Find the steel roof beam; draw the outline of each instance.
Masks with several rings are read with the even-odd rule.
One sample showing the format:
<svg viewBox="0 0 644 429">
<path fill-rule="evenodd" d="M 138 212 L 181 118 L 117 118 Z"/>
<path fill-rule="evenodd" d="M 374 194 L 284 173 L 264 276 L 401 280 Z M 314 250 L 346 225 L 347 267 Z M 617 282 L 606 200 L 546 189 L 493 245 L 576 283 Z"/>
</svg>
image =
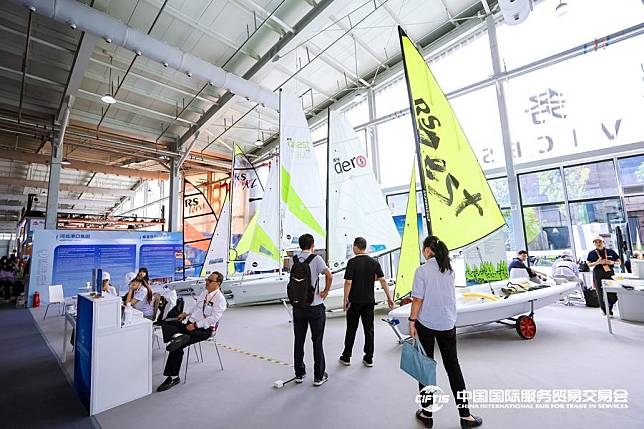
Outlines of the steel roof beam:
<svg viewBox="0 0 644 429">
<path fill-rule="evenodd" d="M 334 2 L 331 0 L 322 0 L 305 15 L 294 27 L 294 31 L 286 34 L 265 53 L 242 77 L 245 79 L 249 79 L 265 66 L 284 47 L 294 39 L 296 35 L 302 31 L 329 6 Z M 191 137 L 208 123 L 214 115 L 221 111 L 224 105 L 233 98 L 234 94 L 228 90 L 219 100 L 217 104 L 210 107 L 206 113 L 197 121 L 196 125 L 192 126 L 188 131 L 181 136 L 180 141 L 181 145 L 190 140 Z"/>
</svg>

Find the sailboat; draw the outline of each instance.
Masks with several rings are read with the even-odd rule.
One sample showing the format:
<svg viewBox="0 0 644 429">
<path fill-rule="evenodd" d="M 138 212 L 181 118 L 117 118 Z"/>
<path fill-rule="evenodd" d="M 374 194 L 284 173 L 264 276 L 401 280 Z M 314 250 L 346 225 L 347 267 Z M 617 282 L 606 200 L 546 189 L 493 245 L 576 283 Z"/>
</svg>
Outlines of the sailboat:
<svg viewBox="0 0 644 429">
<path fill-rule="evenodd" d="M 329 310 L 342 308 L 343 298 L 343 272 L 349 259 L 353 257 L 352 244 L 355 237 L 362 236 L 367 240 L 370 256 L 377 257 L 394 251 L 400 247 L 400 237 L 384 197 L 377 182 L 363 145 L 343 113 L 330 110 L 328 114 L 327 184 L 326 219 L 326 231 L 317 231 L 326 238 L 325 244 L 327 263 L 333 273 L 332 290 L 324 303 Z M 273 268 L 279 259 L 276 247 L 267 239 L 276 232 L 275 218 L 261 216 L 265 209 L 269 213 L 275 213 L 275 176 L 271 174 L 260 211 L 259 236 L 254 241 L 253 255 L 245 262 L 255 269 Z M 231 299 L 237 304 L 244 304 L 278 300 L 286 298 L 287 275 L 281 272 L 279 277 L 266 280 L 231 283 Z M 385 295 L 379 284 L 374 284 L 377 302 L 385 301 Z M 286 234 L 283 249 L 295 244 Z"/>
<path fill-rule="evenodd" d="M 416 143 L 416 152 L 419 169 L 428 230 L 445 242 L 450 251 L 472 245 L 505 225 L 505 221 L 479 163 L 448 101 L 420 52 L 400 27 L 399 34 Z M 532 317 L 534 310 L 557 301 L 561 296 L 575 289 L 577 283 L 538 285 L 530 283 L 528 279 L 514 279 L 513 284 L 504 281 L 466 288 L 456 288 L 457 316 L 456 327 L 469 326 L 497 322 L 514 325 L 518 333 L 524 339 L 533 338 L 536 332 L 536 325 Z M 405 297 L 411 293 L 413 273 L 420 264 L 416 248 L 400 257 L 399 264 L 399 276 L 405 276 L 405 280 L 396 285 L 396 297 Z M 411 311 L 411 304 L 407 304 L 388 313 L 388 321 L 400 339 L 409 334 L 407 320 Z M 409 202 L 405 229 L 415 222 L 415 213 L 409 213 Z M 409 200 L 415 200 L 415 183 L 411 183 Z"/>
<path fill-rule="evenodd" d="M 284 93 L 280 91 L 280 136 L 278 157 L 273 159 L 267 185 L 249 236 L 248 249 L 244 271 L 257 274 L 245 275 L 241 278 L 233 278 L 224 282 L 222 289 L 231 303 L 238 304 L 245 304 L 275 301 L 286 297 L 286 286 L 289 276 L 283 272 L 284 258 L 287 251 L 299 251 L 298 242 L 299 236 L 307 232 L 313 235 L 317 248 L 322 248 L 326 240 L 325 221 L 325 204 L 316 160 L 309 128 L 298 98 Z"/>
<path fill-rule="evenodd" d="M 368 246 L 367 253 L 374 258 L 390 253 L 400 248 L 400 237 L 389 208 L 374 174 L 370 161 L 366 155 L 365 147 L 359 139 L 350 123 L 344 114 L 338 111 L 328 110 L 327 177 L 327 264 L 334 273 L 342 272 L 346 267 L 348 260 L 354 256 L 352 249 L 354 239 L 359 236 L 365 238 Z M 342 287 L 330 291 L 325 302 L 326 309 L 331 311 L 343 307 L 344 291 Z M 374 294 L 376 303 L 386 302 L 386 296 L 378 281 L 374 283 Z"/>
</svg>

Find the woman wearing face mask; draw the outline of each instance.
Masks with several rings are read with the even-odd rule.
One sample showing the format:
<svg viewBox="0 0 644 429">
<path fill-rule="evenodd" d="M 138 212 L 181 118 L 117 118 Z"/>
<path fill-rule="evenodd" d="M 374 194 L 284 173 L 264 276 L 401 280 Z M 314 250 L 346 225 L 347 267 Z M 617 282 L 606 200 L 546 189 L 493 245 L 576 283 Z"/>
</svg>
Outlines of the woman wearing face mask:
<svg viewBox="0 0 644 429">
<path fill-rule="evenodd" d="M 457 355 L 456 334 L 455 322 L 457 317 L 454 285 L 455 281 L 455 275 L 450 262 L 449 251 L 445 243 L 435 236 L 428 236 L 423 242 L 423 254 L 427 262 L 416 270 L 413 283 L 411 314 L 409 320 L 411 337 L 417 336 L 427 355 L 433 358 L 434 354 L 434 342 L 437 342 L 449 380 L 451 389 L 457 404 L 462 428 L 479 427 L 482 423 L 482 418 L 471 415 L 469 411 L 467 400 L 463 398 L 463 392 L 466 388 Z M 416 416 L 427 428 L 431 428 L 433 424 L 432 413 L 424 410 L 431 405 L 432 399 L 420 403 L 423 409 L 416 411 Z M 421 391 L 425 386 L 418 384 Z"/>
<path fill-rule="evenodd" d="M 153 294 L 152 290 L 148 283 L 138 277 L 130 282 L 130 288 L 126 296 L 126 304 L 128 303 L 132 305 L 132 307 L 142 312 L 145 318 L 151 318 L 153 314 L 153 306 L 152 302 Z"/>
</svg>

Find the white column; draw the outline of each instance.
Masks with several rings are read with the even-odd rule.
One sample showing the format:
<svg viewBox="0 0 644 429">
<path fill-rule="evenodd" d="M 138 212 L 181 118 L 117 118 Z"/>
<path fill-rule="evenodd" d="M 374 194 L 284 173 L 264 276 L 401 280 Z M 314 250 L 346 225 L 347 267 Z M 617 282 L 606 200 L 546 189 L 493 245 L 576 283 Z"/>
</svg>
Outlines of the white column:
<svg viewBox="0 0 644 429">
<path fill-rule="evenodd" d="M 513 237 L 511 243 L 513 249 L 516 250 L 524 249 L 527 245 L 525 236 L 522 213 L 520 202 L 518 182 L 513 163 L 512 144 L 504 88 L 504 81 L 500 78 L 502 73 L 501 64 L 496 34 L 496 29 L 493 15 L 488 14 L 486 18 L 487 28 L 495 82 L 498 106 L 504 151 L 506 173 L 507 177 L 511 209 Z"/>
</svg>

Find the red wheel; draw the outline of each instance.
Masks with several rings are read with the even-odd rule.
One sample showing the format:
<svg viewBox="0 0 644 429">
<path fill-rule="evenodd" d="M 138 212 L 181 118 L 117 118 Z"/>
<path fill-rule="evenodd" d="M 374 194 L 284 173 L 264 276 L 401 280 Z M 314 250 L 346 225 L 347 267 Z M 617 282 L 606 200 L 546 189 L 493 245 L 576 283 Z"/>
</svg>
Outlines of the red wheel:
<svg viewBox="0 0 644 429">
<path fill-rule="evenodd" d="M 531 339 L 535 336 L 537 331 L 536 324 L 533 318 L 529 316 L 523 315 L 517 319 L 516 324 L 516 330 L 519 336 L 524 339 Z"/>
</svg>

